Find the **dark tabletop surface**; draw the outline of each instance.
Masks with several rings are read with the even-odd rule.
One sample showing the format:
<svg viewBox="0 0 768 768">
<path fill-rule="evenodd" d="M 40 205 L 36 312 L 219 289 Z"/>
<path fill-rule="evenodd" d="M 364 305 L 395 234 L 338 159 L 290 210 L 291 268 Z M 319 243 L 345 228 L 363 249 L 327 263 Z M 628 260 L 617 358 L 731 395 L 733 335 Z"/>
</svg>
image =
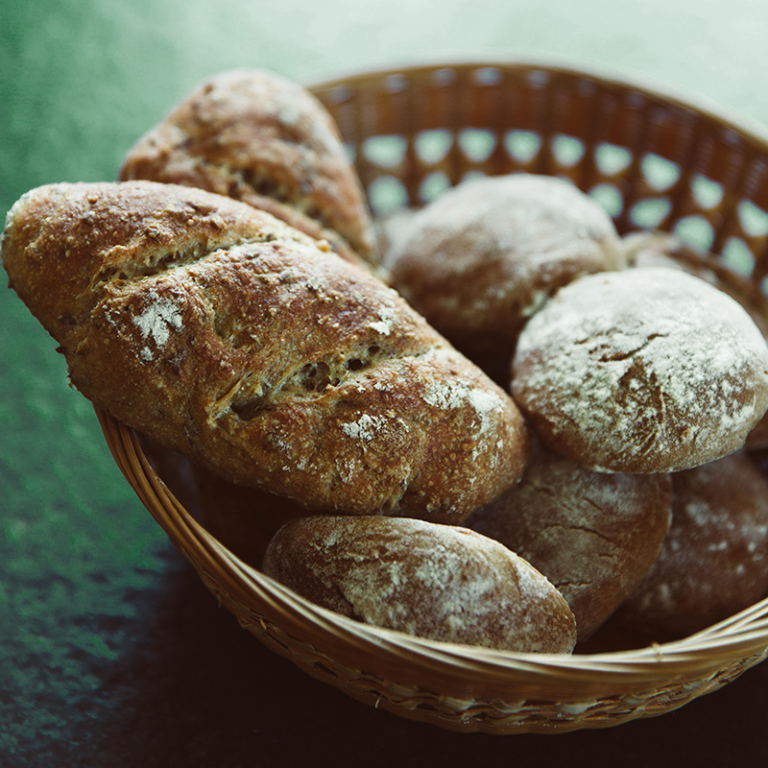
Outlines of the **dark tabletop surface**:
<svg viewBox="0 0 768 768">
<path fill-rule="evenodd" d="M 219 607 L 133 494 L 112 461 L 89 403 L 67 385 L 65 364 L 50 339 L 13 293 L 2 289 L 0 301 L 0 767 L 31 766 L 236 766 L 481 764 L 626 766 L 735 765 L 768 757 L 764 729 L 768 690 L 768 663 L 757 666 L 729 686 L 662 717 L 603 730 L 548 736 L 457 735 L 368 707 L 313 679 L 265 649 Z M 352 70 L 426 60 L 530 55 L 554 56 L 644 77 L 731 109 L 738 118 L 768 125 L 768 8 L 762 0 L 647 0 L 641 5 L 602 0 L 487 0 L 483 2 L 394 0 L 379 3 L 236 0 L 134 0 L 128 3 L 91 0 L 0 0 L 0 222 L 19 195 L 45 182 L 112 179 L 128 146 L 198 82 L 214 72 L 238 66 L 263 66 L 304 82 Z"/>
</svg>

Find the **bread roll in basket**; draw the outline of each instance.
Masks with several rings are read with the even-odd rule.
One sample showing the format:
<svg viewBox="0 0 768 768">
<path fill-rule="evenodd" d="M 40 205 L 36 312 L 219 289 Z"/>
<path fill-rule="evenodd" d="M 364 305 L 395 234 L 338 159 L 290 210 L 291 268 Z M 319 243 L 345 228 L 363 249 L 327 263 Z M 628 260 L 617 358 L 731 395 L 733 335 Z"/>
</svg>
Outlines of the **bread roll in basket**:
<svg viewBox="0 0 768 768">
<path fill-rule="evenodd" d="M 673 230 L 683 240 L 711 252 L 742 275 L 750 291 L 761 292 L 768 266 L 768 134 L 742 125 L 719 112 L 645 85 L 593 71 L 529 61 L 428 65 L 359 74 L 310 87 L 335 119 L 354 160 L 374 214 L 381 219 L 423 205 L 473 172 L 492 175 L 523 171 L 568 177 L 607 206 L 620 233 L 641 229 Z M 241 561 L 194 517 L 195 496 L 172 492 L 179 467 L 171 461 L 150 461 L 141 437 L 97 408 L 104 435 L 118 465 L 146 507 L 213 594 L 253 636 L 312 675 L 370 705 L 456 731 L 499 733 L 547 733 L 613 726 L 632 719 L 658 715 L 723 686 L 768 655 L 768 598 L 719 624 L 681 640 L 631 649 L 567 655 L 521 654 L 433 642 L 362 624 L 315 606 Z"/>
</svg>

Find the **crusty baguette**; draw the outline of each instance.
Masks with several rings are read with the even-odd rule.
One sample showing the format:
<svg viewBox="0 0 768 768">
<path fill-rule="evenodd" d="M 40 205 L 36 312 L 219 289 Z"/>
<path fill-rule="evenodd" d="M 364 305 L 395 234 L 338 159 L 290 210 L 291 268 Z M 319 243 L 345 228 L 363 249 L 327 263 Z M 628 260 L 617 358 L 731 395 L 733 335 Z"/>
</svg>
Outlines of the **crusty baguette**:
<svg viewBox="0 0 768 768">
<path fill-rule="evenodd" d="M 158 124 L 137 141 L 125 157 L 120 173 L 120 180 L 140 179 L 194 186 L 238 199 L 267 211 L 316 238 L 326 239 L 344 257 L 354 259 L 356 254 L 371 264 L 379 262 L 373 230 L 361 185 L 341 143 L 337 127 L 321 103 L 303 87 L 277 74 L 262 70 L 238 69 L 218 74 L 199 85 Z"/>
<path fill-rule="evenodd" d="M 454 526 L 436 525 L 422 520 L 324 516 L 295 519 L 282 526 L 270 543 L 263 561 L 263 571 L 306 598 L 322 606 L 366 623 L 438 641 L 468 644 L 518 652 L 571 653 L 577 640 L 573 613 L 558 590 L 533 566 L 497 542 L 475 532 Z"/>
<path fill-rule="evenodd" d="M 259 487 L 297 501 L 309 509 L 357 514 L 403 514 L 456 523 L 519 479 L 528 452 L 527 429 L 511 398 L 457 352 L 392 290 L 363 268 L 350 264 L 270 215 L 230 199 L 193 188 L 147 182 L 48 185 L 29 192 L 11 209 L 3 237 L 2 258 L 13 288 L 62 347 L 73 384 L 108 413 L 232 482 Z"/>
</svg>

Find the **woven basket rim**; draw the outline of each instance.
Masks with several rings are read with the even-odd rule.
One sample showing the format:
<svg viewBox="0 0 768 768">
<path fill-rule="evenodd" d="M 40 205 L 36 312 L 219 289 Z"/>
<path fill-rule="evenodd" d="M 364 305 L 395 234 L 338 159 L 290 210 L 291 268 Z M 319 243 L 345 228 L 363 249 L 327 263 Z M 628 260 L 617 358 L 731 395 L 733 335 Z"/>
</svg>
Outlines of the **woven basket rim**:
<svg viewBox="0 0 768 768">
<path fill-rule="evenodd" d="M 401 62 L 401 66 L 387 65 L 365 70 L 354 69 L 340 70 L 324 77 L 307 79 L 302 84 L 315 94 L 358 81 L 375 79 L 382 80 L 400 74 L 423 74 L 446 69 L 468 71 L 497 68 L 503 70 L 529 69 L 589 79 L 614 88 L 633 90 L 684 110 L 691 110 L 721 124 L 726 128 L 763 147 L 768 151 L 768 126 L 733 108 L 727 108 L 717 101 L 701 93 L 693 93 L 646 74 L 588 61 L 574 57 L 538 54 L 522 54 L 518 56 L 456 56 L 449 59 L 427 58 Z"/>
</svg>

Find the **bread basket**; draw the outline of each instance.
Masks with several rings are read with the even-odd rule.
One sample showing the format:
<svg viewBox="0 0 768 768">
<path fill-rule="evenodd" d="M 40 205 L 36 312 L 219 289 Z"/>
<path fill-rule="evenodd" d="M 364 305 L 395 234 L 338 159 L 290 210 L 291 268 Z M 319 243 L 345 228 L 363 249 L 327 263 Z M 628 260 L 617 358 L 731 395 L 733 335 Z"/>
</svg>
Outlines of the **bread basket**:
<svg viewBox="0 0 768 768">
<path fill-rule="evenodd" d="M 566 176 L 606 205 L 621 232 L 645 228 L 669 229 L 694 246 L 709 250 L 761 291 L 768 268 L 768 137 L 707 107 L 698 106 L 656 88 L 581 69 L 527 61 L 435 65 L 359 74 L 311 87 L 336 119 L 378 218 L 422 205 L 472 173 L 495 174 L 523 171 Z M 202 526 L 191 512 L 195 499 L 172 491 L 174 484 L 158 462 L 150 462 L 141 437 L 97 408 L 105 438 L 123 474 L 175 546 L 194 567 L 205 585 L 251 634 L 308 673 L 373 706 L 452 730 L 497 733 L 546 733 L 612 726 L 632 719 L 662 714 L 730 682 L 768 655 L 768 599 L 711 628 L 681 640 L 637 648 L 571 656 L 519 654 L 427 641 L 357 623 L 311 604 L 244 563 Z"/>
</svg>

